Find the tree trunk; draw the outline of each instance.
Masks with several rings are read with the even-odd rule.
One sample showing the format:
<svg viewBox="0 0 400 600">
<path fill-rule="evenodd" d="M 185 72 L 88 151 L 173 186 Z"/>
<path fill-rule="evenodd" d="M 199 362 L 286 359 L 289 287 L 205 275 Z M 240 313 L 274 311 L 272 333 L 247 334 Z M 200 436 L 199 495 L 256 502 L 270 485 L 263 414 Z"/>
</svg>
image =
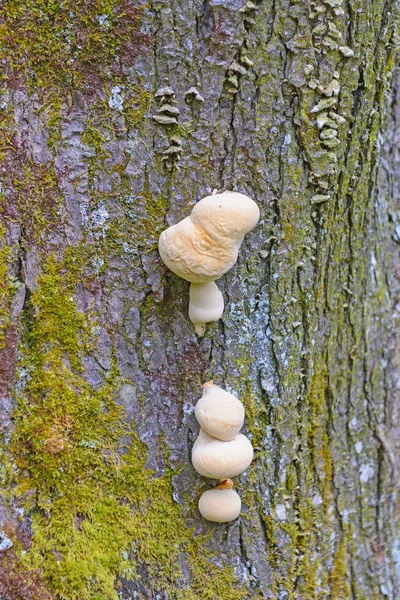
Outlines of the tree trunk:
<svg viewBox="0 0 400 600">
<path fill-rule="evenodd" d="M 395 69 L 397 14 L 392 0 L 308 1 L 182 0 L 124 1 L 4 0 L 0 29 L 3 82 L 1 97 L 1 255 L 0 402 L 2 503 L 0 509 L 0 597 L 8 600 L 57 598 L 69 600 L 160 599 L 399 599 L 400 546 L 397 536 L 396 486 L 399 476 L 400 322 L 400 212 L 400 78 Z M 223 318 L 198 339 L 188 318 L 188 283 L 166 270 L 156 248 L 160 231 L 187 216 L 197 201 L 214 190 L 237 190 L 251 196 L 262 210 L 259 225 L 245 237 L 237 264 L 218 282 L 226 303 Z M 256 451 L 251 468 L 234 483 L 243 500 L 241 518 L 227 525 L 207 523 L 197 512 L 198 497 L 212 485 L 193 470 L 189 455 L 199 429 L 193 410 L 204 382 L 211 379 L 243 400 L 246 412 L 245 429 Z"/>
</svg>

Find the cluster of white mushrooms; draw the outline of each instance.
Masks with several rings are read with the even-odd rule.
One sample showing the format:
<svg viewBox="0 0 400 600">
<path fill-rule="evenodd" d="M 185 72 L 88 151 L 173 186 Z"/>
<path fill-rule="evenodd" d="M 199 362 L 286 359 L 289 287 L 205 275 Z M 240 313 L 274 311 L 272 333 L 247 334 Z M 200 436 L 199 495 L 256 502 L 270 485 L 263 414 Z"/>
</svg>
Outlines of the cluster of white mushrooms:
<svg viewBox="0 0 400 600">
<path fill-rule="evenodd" d="M 203 493 L 199 501 L 199 511 L 206 520 L 217 522 L 229 522 L 239 517 L 241 502 L 239 495 L 232 489 L 233 484 L 230 478 L 243 473 L 251 464 L 253 457 L 253 448 L 247 437 L 239 433 L 244 421 L 244 408 L 242 403 L 235 397 L 210 381 L 203 385 L 203 393 L 202 397 L 195 406 L 195 416 L 201 427 L 199 435 L 193 447 L 192 454 L 192 463 L 197 472 L 204 477 L 221 480 L 219 484 L 214 488 Z"/>
<path fill-rule="evenodd" d="M 236 192 L 226 192 L 205 197 L 194 206 L 191 215 L 162 232 L 159 241 L 159 252 L 164 263 L 171 271 L 191 283 L 190 289 L 189 316 L 199 337 L 204 336 L 206 324 L 221 319 L 224 307 L 223 296 L 214 281 L 222 276 L 235 264 L 244 235 L 256 225 L 260 215 L 258 206 L 251 198 Z M 199 501 L 199 510 L 203 517 L 213 522 L 228 522 L 237 518 L 241 508 L 240 496 L 232 489 L 233 484 L 230 478 L 243 473 L 253 460 L 253 449 L 249 439 L 239 433 L 244 421 L 244 408 L 239 400 L 210 381 L 203 386 L 203 395 L 196 405 L 195 414 L 201 428 L 192 452 L 193 466 L 200 475 L 221 481 L 214 488 L 203 493 Z"/>
</svg>

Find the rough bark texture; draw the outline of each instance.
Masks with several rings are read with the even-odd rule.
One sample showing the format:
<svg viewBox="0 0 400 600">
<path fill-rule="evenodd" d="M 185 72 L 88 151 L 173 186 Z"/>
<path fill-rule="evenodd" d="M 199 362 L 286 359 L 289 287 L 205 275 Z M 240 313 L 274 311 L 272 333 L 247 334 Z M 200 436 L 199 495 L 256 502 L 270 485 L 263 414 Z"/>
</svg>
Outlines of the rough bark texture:
<svg viewBox="0 0 400 600">
<path fill-rule="evenodd" d="M 400 176 L 400 76 L 393 77 L 397 27 L 396 4 L 390 0 L 263 1 L 227 0 L 154 0 L 147 3 L 110 0 L 3 0 L 0 29 L 1 105 L 0 402 L 2 504 L 0 508 L 0 597 L 8 600 L 57 598 L 69 600 L 148 599 L 398 599 L 400 560 L 395 493 L 398 480 L 400 381 L 400 255 Z M 224 317 L 199 341 L 188 319 L 188 284 L 163 269 L 156 249 L 160 231 L 188 215 L 194 203 L 214 189 L 242 190 L 258 202 L 262 215 L 258 227 L 246 237 L 236 266 L 218 282 L 227 302 Z M 246 431 L 256 450 L 250 470 L 235 481 L 243 501 L 242 518 L 229 525 L 210 525 L 197 514 L 197 497 L 210 485 L 191 468 L 190 451 L 199 430 L 192 411 L 204 381 L 211 379 L 238 395 L 246 406 Z"/>
</svg>

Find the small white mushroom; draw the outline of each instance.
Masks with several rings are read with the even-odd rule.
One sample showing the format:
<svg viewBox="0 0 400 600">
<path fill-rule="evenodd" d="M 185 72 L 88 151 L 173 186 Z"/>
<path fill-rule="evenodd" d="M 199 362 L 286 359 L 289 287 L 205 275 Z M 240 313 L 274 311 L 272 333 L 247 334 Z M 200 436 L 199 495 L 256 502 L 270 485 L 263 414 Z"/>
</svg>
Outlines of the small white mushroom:
<svg viewBox="0 0 400 600">
<path fill-rule="evenodd" d="M 189 317 L 195 327 L 196 334 L 200 337 L 204 336 L 206 323 L 218 321 L 223 314 L 224 306 L 224 302 L 222 294 L 214 281 L 202 283 L 191 283 L 190 290 L 189 313 Z"/>
<path fill-rule="evenodd" d="M 197 403 L 194 410 L 196 418 L 203 430 L 211 436 L 223 441 L 230 441 L 239 433 L 244 421 L 244 408 L 240 400 L 213 383 L 213 381 L 209 381 L 203 385 L 203 393 L 202 397 Z"/>
<path fill-rule="evenodd" d="M 248 468 L 252 461 L 253 457 L 253 449 L 251 443 L 245 435 L 239 434 L 235 436 L 232 440 L 227 442 L 221 441 L 209 435 L 201 428 L 199 435 L 193 447 L 192 454 L 192 461 L 194 469 L 202 476 L 214 479 L 223 479 L 233 477 L 242 473 Z"/>
<path fill-rule="evenodd" d="M 226 523 L 234 520 L 239 516 L 241 508 L 241 501 L 240 497 L 232 488 L 232 481 L 228 479 L 213 488 L 203 493 L 199 500 L 198 507 L 200 514 L 207 520 L 213 522 Z"/>
<path fill-rule="evenodd" d="M 167 97 L 171 96 L 174 97 L 175 95 L 175 91 L 174 93 L 173 89 L 168 86 L 165 86 L 160 88 L 156 91 L 155 96 L 157 98 Z"/>
</svg>

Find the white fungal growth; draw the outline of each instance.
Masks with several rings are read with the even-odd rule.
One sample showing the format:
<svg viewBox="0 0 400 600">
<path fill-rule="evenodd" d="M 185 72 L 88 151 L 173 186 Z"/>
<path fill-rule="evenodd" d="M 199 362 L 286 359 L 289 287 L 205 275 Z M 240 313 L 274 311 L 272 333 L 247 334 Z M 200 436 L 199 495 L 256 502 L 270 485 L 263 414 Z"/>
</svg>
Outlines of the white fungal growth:
<svg viewBox="0 0 400 600">
<path fill-rule="evenodd" d="M 322 142 L 325 146 L 329 148 L 333 148 L 341 144 L 338 138 L 337 137 L 335 138 L 322 140 Z"/>
<path fill-rule="evenodd" d="M 304 69 L 304 72 L 306 76 L 310 74 L 314 70 L 314 66 L 311 64 L 307 64 Z"/>
<path fill-rule="evenodd" d="M 322 44 L 328 48 L 333 49 L 337 49 L 338 45 L 336 41 L 331 37 L 328 35 L 322 40 Z"/>
<path fill-rule="evenodd" d="M 204 198 L 194 206 L 191 215 L 161 233 L 159 244 L 159 251 L 163 261 L 169 269 L 179 276 L 193 283 L 202 283 L 218 279 L 235 264 L 244 235 L 256 225 L 259 219 L 259 209 L 255 202 L 245 195 L 234 192 L 225 192 Z"/>
<path fill-rule="evenodd" d="M 251 464 L 253 457 L 253 450 L 250 440 L 238 432 L 243 425 L 244 415 L 244 409 L 242 403 L 235 397 L 210 381 L 203 385 L 203 396 L 197 403 L 195 409 L 195 415 L 201 427 L 199 435 L 192 449 L 192 460 L 193 466 L 199 474 L 205 477 L 222 480 L 217 486 L 203 494 L 199 501 L 199 510 L 203 517 L 210 521 L 221 522 L 230 522 L 239 516 L 241 505 L 240 498 L 232 489 L 233 484 L 230 478 L 243 473 Z"/>
<path fill-rule="evenodd" d="M 247 437 L 242 434 L 238 434 L 231 440 L 227 442 L 219 440 L 209 435 L 201 428 L 199 435 L 193 447 L 192 454 L 192 460 L 193 466 L 198 473 L 205 477 L 215 479 L 222 479 L 234 477 L 244 472 L 249 466 L 253 459 L 253 449 L 251 443 Z"/>
<path fill-rule="evenodd" d="M 233 521 L 239 516 L 241 508 L 241 501 L 240 497 L 232 488 L 232 484 L 231 480 L 227 480 L 230 484 L 225 483 L 215 486 L 214 488 L 203 493 L 199 500 L 198 506 L 200 514 L 207 520 L 213 522 L 225 523 Z"/>
<path fill-rule="evenodd" d="M 166 113 L 170 115 L 179 115 L 180 113 L 179 108 L 168 103 L 164 103 L 161 107 L 157 109 L 158 114 L 159 113 Z"/>
<path fill-rule="evenodd" d="M 196 87 L 190 87 L 185 93 L 185 98 L 186 102 L 191 102 L 192 100 L 196 100 L 199 102 L 204 102 L 204 99 L 199 92 Z"/>
<path fill-rule="evenodd" d="M 253 200 L 243 194 L 225 191 L 225 192 L 208 196 L 197 203 L 194 207 L 190 216 L 162 232 L 159 241 L 159 253 L 165 265 L 173 272 L 179 276 L 195 284 L 211 282 L 219 278 L 235 264 L 244 235 L 256 225 L 260 216 L 259 208 Z M 212 310 L 217 311 L 221 306 L 221 298 L 218 291 L 211 287 L 197 290 L 197 295 L 207 296 L 206 291 L 212 296 Z M 195 300 L 196 290 L 192 287 L 193 300 Z M 195 320 L 199 318 L 196 314 L 192 313 Z M 200 324 L 207 322 L 202 318 Z M 191 303 L 195 309 L 195 301 Z M 211 321 L 215 320 L 213 313 Z"/>
<path fill-rule="evenodd" d="M 218 321 L 223 314 L 224 306 L 224 302 L 222 294 L 215 283 L 212 281 L 204 283 L 192 283 L 190 287 L 189 317 L 195 327 L 196 334 L 200 337 L 204 336 L 206 323 Z"/>
<path fill-rule="evenodd" d="M 320 35 L 324 34 L 327 30 L 327 25 L 323 23 L 318 25 L 312 30 L 312 34 L 315 35 Z"/>
<path fill-rule="evenodd" d="M 312 197 L 311 202 L 313 204 L 319 204 L 327 202 L 330 200 L 331 196 L 329 195 L 328 195 L 317 194 Z"/>
<path fill-rule="evenodd" d="M 337 7 L 341 5 L 343 1 L 344 0 L 323 0 L 325 3 L 332 7 Z"/>
<path fill-rule="evenodd" d="M 239 433 L 244 421 L 244 408 L 240 400 L 211 381 L 203 384 L 203 396 L 197 403 L 195 409 L 195 416 L 201 427 L 206 433 L 223 441 L 230 441 Z"/>
<path fill-rule="evenodd" d="M 153 119 L 159 123 L 165 125 L 173 125 L 178 124 L 177 118 L 164 115 L 153 115 Z"/>
<path fill-rule="evenodd" d="M 329 34 L 330 36 L 336 39 L 341 39 L 342 37 L 342 35 L 340 31 L 336 28 L 335 24 L 331 21 L 328 22 Z"/>
</svg>

